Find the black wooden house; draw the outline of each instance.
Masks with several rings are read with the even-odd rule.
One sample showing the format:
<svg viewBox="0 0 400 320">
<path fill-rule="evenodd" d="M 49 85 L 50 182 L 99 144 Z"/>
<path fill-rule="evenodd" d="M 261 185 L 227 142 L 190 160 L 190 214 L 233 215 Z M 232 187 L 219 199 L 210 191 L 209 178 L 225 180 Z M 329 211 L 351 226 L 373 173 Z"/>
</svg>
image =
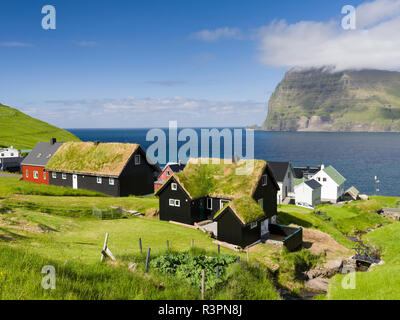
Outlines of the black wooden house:
<svg viewBox="0 0 400 320">
<path fill-rule="evenodd" d="M 160 169 L 156 164 L 152 164 L 148 162 L 145 151 L 138 144 L 118 143 L 80 142 L 69 142 L 63 144 L 52 157 L 46 166 L 46 171 L 48 172 L 50 185 L 64 186 L 76 189 L 84 189 L 96 191 L 117 197 L 133 195 L 145 195 L 154 193 L 154 178 L 159 173 Z"/>
<path fill-rule="evenodd" d="M 183 171 L 175 174 L 169 179 L 164 184 L 156 193 L 159 198 L 160 220 L 175 221 L 191 225 L 197 222 L 212 219 L 217 222 L 217 239 L 244 247 L 268 236 L 269 224 L 275 223 L 277 212 L 277 193 L 279 188 L 273 173 L 266 162 L 261 160 L 243 160 L 229 164 L 225 164 L 222 159 L 219 164 L 212 163 L 213 159 L 191 159 Z M 247 168 L 251 168 L 248 174 L 240 174 L 238 170 Z M 253 161 L 251 166 L 248 161 Z"/>
</svg>

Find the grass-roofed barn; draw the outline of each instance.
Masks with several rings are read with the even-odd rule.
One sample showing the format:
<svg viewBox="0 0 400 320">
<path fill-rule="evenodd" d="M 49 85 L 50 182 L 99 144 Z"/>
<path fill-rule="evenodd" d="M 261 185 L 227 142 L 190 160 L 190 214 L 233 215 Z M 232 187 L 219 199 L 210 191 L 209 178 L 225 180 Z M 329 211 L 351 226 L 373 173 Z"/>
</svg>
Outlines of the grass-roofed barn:
<svg viewBox="0 0 400 320">
<path fill-rule="evenodd" d="M 220 240 L 244 246 L 259 241 L 263 233 L 268 233 L 268 224 L 275 221 L 277 213 L 277 192 L 279 188 L 273 173 L 266 162 L 262 160 L 241 160 L 237 162 L 229 163 L 222 159 L 190 159 L 183 171 L 173 174 L 155 194 L 159 196 L 160 220 L 173 221 L 189 224 L 215 218 L 218 223 L 217 236 Z"/>
<path fill-rule="evenodd" d="M 160 170 L 158 166 L 151 164 L 147 161 L 145 152 L 138 144 L 120 143 L 76 142 L 68 142 L 63 144 L 51 158 L 47 164 L 46 169 L 49 173 L 49 180 L 51 185 L 64 186 L 101 192 L 113 196 L 146 195 L 154 192 L 154 178 Z"/>
</svg>

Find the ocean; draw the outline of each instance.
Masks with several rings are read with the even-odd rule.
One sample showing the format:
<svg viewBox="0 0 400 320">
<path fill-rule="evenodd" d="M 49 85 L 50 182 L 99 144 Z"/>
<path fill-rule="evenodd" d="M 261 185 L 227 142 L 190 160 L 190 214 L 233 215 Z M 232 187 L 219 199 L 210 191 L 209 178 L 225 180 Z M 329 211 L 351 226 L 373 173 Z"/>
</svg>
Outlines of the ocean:
<svg viewBox="0 0 400 320">
<path fill-rule="evenodd" d="M 332 165 L 347 179 L 346 188 L 354 185 L 361 193 L 391 196 L 400 196 L 400 133 L 314 133 L 292 132 L 276 132 L 254 131 L 254 150 L 255 158 L 273 161 L 290 161 L 295 166 L 305 166 Z M 140 143 L 145 150 L 155 142 L 146 140 L 146 135 L 149 129 L 67 129 L 84 141 L 121 142 Z M 379 184 L 375 184 L 374 176 L 378 176 Z M 168 129 L 163 129 L 166 135 L 168 140 Z M 184 142 L 178 142 L 178 149 Z M 194 129 L 199 133 L 201 129 Z M 223 142 L 220 149 L 223 150 Z M 245 155 L 245 147 L 242 151 Z M 245 143 L 245 137 L 242 142 Z M 379 191 L 375 192 L 377 187 Z"/>
</svg>

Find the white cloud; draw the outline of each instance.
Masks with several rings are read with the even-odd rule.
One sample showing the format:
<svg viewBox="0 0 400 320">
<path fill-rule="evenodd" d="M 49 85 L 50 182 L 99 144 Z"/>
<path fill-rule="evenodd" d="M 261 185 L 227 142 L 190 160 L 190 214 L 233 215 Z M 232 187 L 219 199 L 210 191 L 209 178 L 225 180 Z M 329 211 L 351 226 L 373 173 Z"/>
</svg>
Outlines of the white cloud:
<svg viewBox="0 0 400 320">
<path fill-rule="evenodd" d="M 169 120 L 177 120 L 180 126 L 243 126 L 256 123 L 261 124 L 265 117 L 266 111 L 266 103 L 254 101 L 223 101 L 177 97 L 167 98 L 141 98 L 129 97 L 121 99 L 98 99 L 54 100 L 48 101 L 40 108 L 32 106 L 23 110 L 30 115 L 59 126 L 72 128 L 81 127 L 140 127 L 167 126 Z"/>
<path fill-rule="evenodd" d="M 207 42 L 214 42 L 223 39 L 234 39 L 239 40 L 243 38 L 243 35 L 240 29 L 238 28 L 222 27 L 224 28 L 220 28 L 213 30 L 203 30 L 192 34 L 191 36 L 192 38 Z"/>
<path fill-rule="evenodd" d="M 364 3 L 356 8 L 357 30 L 345 30 L 341 28 L 341 19 L 326 22 L 306 21 L 290 24 L 283 20 L 273 22 L 269 25 L 261 28 L 258 31 L 261 52 L 260 59 L 264 65 L 284 67 L 307 67 L 335 66 L 337 70 L 371 68 L 393 70 L 400 70 L 400 38 L 398 34 L 400 27 L 400 0 L 376 0 L 376 1 Z"/>
<path fill-rule="evenodd" d="M 91 47 L 96 45 L 98 43 L 94 41 L 82 40 L 80 41 L 75 41 L 74 44 L 81 47 Z"/>
<path fill-rule="evenodd" d="M 33 44 L 22 42 L 13 41 L 9 42 L 0 42 L 0 46 L 3 47 L 31 47 L 32 45 Z"/>
</svg>

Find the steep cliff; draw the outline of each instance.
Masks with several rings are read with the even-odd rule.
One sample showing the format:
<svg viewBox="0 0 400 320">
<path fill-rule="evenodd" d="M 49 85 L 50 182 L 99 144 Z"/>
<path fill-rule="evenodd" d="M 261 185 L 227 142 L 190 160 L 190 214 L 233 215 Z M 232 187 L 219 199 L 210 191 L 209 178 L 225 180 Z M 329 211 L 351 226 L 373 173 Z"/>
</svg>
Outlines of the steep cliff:
<svg viewBox="0 0 400 320">
<path fill-rule="evenodd" d="M 375 70 L 370 70 L 333 72 L 327 69 L 313 69 L 305 70 L 293 69 L 289 70 L 270 98 L 268 108 L 268 115 L 262 129 L 273 131 L 362 131 L 379 132 L 400 131 L 400 72 L 395 72 Z"/>
</svg>

